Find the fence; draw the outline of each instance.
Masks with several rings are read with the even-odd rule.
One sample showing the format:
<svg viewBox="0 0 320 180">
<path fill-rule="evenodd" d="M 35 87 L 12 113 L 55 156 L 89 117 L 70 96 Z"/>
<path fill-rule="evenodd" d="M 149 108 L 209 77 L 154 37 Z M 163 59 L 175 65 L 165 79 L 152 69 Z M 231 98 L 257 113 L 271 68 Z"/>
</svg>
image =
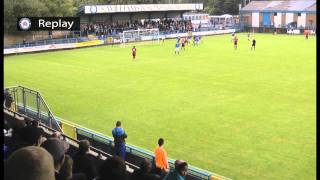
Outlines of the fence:
<svg viewBox="0 0 320 180">
<path fill-rule="evenodd" d="M 61 132 L 61 130 L 60 126 L 56 120 L 55 119 L 49 108 L 41 96 L 42 95 L 38 92 L 25 87 L 19 86 L 15 87 L 13 87 L 5 88 L 4 91 L 8 93 L 12 98 L 13 99 L 10 109 L 20 113 L 21 114 L 32 117 L 39 120 L 42 123 L 56 130 Z"/>
<path fill-rule="evenodd" d="M 13 97 L 13 101 L 11 106 L 11 110 L 14 110 L 19 113 L 37 120 L 49 127 L 56 130 L 62 131 L 66 135 L 74 139 L 78 140 L 85 139 L 89 140 L 92 146 L 105 152 L 112 154 L 114 144 L 112 138 L 106 136 L 83 127 L 74 123 L 62 119 L 54 116 L 53 115 L 44 101 L 39 92 L 30 89 L 22 86 L 13 87 L 5 88 L 4 91 L 6 91 Z M 126 144 L 126 150 L 128 153 L 126 160 L 130 163 L 134 164 L 138 164 L 144 158 L 154 161 L 154 156 L 152 152 L 144 150 L 135 146 Z M 188 180 L 229 180 L 229 178 L 210 172 L 192 166 L 188 166 Z M 174 167 L 174 160 L 169 159 L 169 163 L 170 167 Z"/>
</svg>

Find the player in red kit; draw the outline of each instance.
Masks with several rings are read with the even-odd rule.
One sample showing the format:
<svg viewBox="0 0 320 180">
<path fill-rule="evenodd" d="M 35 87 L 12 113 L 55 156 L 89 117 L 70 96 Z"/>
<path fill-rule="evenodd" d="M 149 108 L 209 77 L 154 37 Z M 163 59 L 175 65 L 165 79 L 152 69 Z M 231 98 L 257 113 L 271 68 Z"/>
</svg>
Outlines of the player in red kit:
<svg viewBox="0 0 320 180">
<path fill-rule="evenodd" d="M 136 51 L 137 51 L 135 47 L 136 46 L 133 46 L 132 51 L 133 60 L 135 60 L 136 55 Z"/>
</svg>

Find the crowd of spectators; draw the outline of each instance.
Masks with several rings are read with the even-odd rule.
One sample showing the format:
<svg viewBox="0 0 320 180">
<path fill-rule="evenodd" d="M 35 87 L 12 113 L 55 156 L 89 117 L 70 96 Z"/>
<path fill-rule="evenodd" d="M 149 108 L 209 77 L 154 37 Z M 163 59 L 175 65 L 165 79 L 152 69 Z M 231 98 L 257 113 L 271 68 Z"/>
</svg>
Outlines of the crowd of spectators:
<svg viewBox="0 0 320 180">
<path fill-rule="evenodd" d="M 87 140 L 82 140 L 78 142 L 77 152 L 70 153 L 70 144 L 65 140 L 60 132 L 55 132 L 50 135 L 37 121 L 26 118 L 20 120 L 7 115 L 4 121 L 4 155 L 5 175 L 4 180 L 180 180 L 184 180 L 187 172 L 187 163 L 178 159 L 175 163 L 175 167 L 171 169 L 168 164 L 167 155 L 164 149 L 164 141 L 161 137 L 158 141 L 158 145 L 155 150 L 155 155 L 156 163 L 154 164 L 146 159 L 142 161 L 139 168 L 132 173 L 128 173 L 125 161 L 125 154 L 121 154 L 124 142 L 124 140 L 127 136 L 121 126 L 121 121 L 116 122 L 116 126 L 113 130 L 114 137 L 120 143 L 118 152 L 116 150 L 114 156 L 110 157 L 103 161 L 101 165 L 97 165 L 94 160 L 94 156 L 90 154 L 90 142 Z"/>
<path fill-rule="evenodd" d="M 80 26 L 82 36 L 83 35 L 86 36 L 90 34 L 94 34 L 98 36 L 103 35 L 107 36 L 114 35 L 121 33 L 126 30 L 148 29 L 154 28 L 158 28 L 160 32 L 169 33 L 179 33 L 186 32 L 194 30 L 191 21 L 177 20 L 170 19 L 166 19 L 164 20 L 151 20 L 139 21 L 135 21 L 131 23 L 129 22 L 122 23 L 118 22 L 108 23 L 98 23 L 92 24 L 94 23 L 86 24 L 81 24 L 81 28 Z"/>
<path fill-rule="evenodd" d="M 125 141 L 127 135 L 121 125 L 120 121 L 116 121 L 116 126 L 112 131 L 115 145 L 114 150 L 114 155 L 104 160 L 100 166 L 95 163 L 93 157 L 90 153 L 90 142 L 87 140 L 79 140 L 78 145 L 77 152 L 70 153 L 70 145 L 61 133 L 56 131 L 51 134 L 35 120 L 26 117 L 20 119 L 5 113 L 3 123 L 4 127 L 3 132 L 4 137 L 3 152 L 4 169 L 5 173 L 4 180 L 163 180 L 184 180 L 187 172 L 187 163 L 180 160 L 175 161 L 175 168 L 170 171 L 170 167 L 168 161 L 167 154 L 164 148 L 164 139 L 159 137 L 158 145 L 155 149 L 155 164 L 146 159 L 142 160 L 139 168 L 129 175 L 127 172 L 127 167 L 125 163 L 126 148 Z M 4 103 L 8 107 L 12 106 L 8 102 L 12 102 L 9 92 L 5 92 Z"/>
</svg>

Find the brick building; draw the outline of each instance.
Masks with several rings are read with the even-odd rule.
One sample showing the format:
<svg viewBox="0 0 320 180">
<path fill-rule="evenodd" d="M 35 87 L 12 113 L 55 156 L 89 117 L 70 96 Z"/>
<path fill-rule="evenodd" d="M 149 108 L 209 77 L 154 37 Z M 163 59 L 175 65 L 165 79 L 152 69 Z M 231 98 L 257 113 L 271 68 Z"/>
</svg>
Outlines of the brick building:
<svg viewBox="0 0 320 180">
<path fill-rule="evenodd" d="M 280 1 L 274 0 L 276 1 L 252 1 L 244 7 L 240 9 L 240 22 L 243 27 L 248 30 L 252 30 L 262 32 L 267 32 L 276 30 L 279 31 L 284 31 L 289 28 L 294 29 L 309 29 L 316 30 L 316 0 L 298 0 Z"/>
</svg>

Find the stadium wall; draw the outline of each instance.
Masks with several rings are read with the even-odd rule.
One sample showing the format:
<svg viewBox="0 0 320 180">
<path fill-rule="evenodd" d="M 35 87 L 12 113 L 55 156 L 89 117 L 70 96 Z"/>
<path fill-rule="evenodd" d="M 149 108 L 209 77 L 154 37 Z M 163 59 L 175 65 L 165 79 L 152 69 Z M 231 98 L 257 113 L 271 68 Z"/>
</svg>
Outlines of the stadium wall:
<svg viewBox="0 0 320 180">
<path fill-rule="evenodd" d="M 182 14 L 178 12 L 171 12 L 167 14 L 167 18 L 182 18 Z"/>
<path fill-rule="evenodd" d="M 307 14 L 306 15 L 306 22 L 307 26 L 315 26 L 316 24 L 316 18 L 317 20 L 316 15 L 317 17 L 316 13 L 309 13 Z"/>
<path fill-rule="evenodd" d="M 277 13 L 277 15 L 272 17 L 275 17 L 273 18 L 273 22 L 275 27 L 281 27 L 282 25 L 281 21 L 282 23 L 282 13 Z"/>
<path fill-rule="evenodd" d="M 146 13 L 136 13 L 132 15 L 131 20 L 134 21 L 140 21 L 142 19 L 149 19 L 149 15 Z"/>
<path fill-rule="evenodd" d="M 155 13 L 151 13 L 150 16 L 151 19 L 155 19 L 159 18 L 160 19 L 165 18 L 165 14 L 162 12 L 153 12 Z"/>
</svg>

